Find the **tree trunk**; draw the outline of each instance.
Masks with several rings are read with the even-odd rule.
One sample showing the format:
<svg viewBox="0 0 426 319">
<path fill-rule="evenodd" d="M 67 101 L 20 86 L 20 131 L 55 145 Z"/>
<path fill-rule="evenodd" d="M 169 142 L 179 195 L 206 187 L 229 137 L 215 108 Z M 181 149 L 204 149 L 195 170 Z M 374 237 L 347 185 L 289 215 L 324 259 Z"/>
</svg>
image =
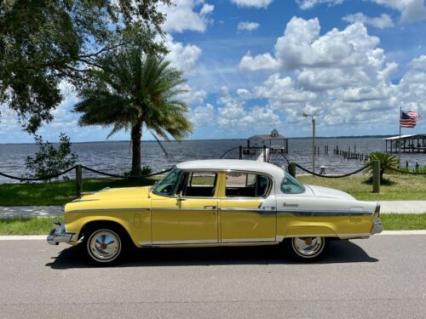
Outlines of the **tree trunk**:
<svg viewBox="0 0 426 319">
<path fill-rule="evenodd" d="M 132 176 L 140 176 L 141 174 L 141 149 L 142 127 L 142 123 L 138 123 L 133 126 L 131 130 L 132 150 L 132 166 L 130 174 Z"/>
</svg>

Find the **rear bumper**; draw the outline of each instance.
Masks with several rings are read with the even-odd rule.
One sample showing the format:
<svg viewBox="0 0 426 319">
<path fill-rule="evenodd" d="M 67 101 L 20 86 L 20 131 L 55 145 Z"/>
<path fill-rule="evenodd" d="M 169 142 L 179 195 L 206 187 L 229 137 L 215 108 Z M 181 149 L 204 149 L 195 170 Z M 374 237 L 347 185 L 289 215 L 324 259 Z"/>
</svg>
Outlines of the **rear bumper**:
<svg viewBox="0 0 426 319">
<path fill-rule="evenodd" d="M 76 234 L 72 233 L 67 233 L 64 224 L 56 224 L 54 228 L 52 229 L 47 237 L 47 242 L 52 245 L 57 245 L 62 242 L 66 243 L 70 243 L 74 241 L 75 241 Z"/>
<path fill-rule="evenodd" d="M 383 230 L 383 226 L 381 220 L 379 218 L 375 218 L 374 221 L 373 226 L 371 230 L 371 235 L 377 234 L 382 232 Z"/>
</svg>

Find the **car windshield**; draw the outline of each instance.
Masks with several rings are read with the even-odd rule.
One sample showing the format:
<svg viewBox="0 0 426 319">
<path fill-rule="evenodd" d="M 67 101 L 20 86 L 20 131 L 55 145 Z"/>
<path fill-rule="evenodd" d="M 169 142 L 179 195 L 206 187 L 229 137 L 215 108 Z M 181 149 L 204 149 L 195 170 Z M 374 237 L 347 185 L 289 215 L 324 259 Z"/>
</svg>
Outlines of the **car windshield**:
<svg viewBox="0 0 426 319">
<path fill-rule="evenodd" d="M 175 191 L 178 183 L 181 171 L 179 169 L 175 168 L 174 169 L 156 184 L 153 189 L 153 192 L 160 195 L 170 195 L 174 194 Z"/>
<path fill-rule="evenodd" d="M 303 184 L 298 181 L 298 180 L 287 173 L 285 173 L 283 180 L 281 184 L 281 190 L 283 193 L 290 194 L 298 194 L 303 193 L 305 192 L 305 188 Z"/>
</svg>

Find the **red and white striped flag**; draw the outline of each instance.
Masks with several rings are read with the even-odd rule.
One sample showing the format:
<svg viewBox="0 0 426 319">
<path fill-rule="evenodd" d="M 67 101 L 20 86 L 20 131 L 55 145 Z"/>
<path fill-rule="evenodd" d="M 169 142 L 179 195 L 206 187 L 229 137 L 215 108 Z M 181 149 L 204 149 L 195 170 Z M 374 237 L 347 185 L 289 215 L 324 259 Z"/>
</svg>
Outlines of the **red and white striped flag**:
<svg viewBox="0 0 426 319">
<path fill-rule="evenodd" d="M 417 121 L 420 117 L 419 113 L 417 112 L 411 111 L 407 112 L 401 111 L 400 120 L 400 127 L 407 128 L 413 128 L 416 126 L 417 122 Z"/>
</svg>

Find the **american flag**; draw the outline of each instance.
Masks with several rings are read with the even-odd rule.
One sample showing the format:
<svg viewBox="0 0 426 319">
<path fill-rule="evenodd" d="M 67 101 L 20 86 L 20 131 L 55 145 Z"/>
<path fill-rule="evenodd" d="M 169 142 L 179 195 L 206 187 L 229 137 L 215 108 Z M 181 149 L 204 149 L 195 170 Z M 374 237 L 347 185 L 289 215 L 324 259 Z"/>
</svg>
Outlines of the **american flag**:
<svg viewBox="0 0 426 319">
<path fill-rule="evenodd" d="M 400 127 L 407 128 L 413 128 L 416 126 L 417 120 L 418 120 L 420 116 L 419 113 L 412 111 L 407 112 L 401 111 L 400 122 Z"/>
</svg>

